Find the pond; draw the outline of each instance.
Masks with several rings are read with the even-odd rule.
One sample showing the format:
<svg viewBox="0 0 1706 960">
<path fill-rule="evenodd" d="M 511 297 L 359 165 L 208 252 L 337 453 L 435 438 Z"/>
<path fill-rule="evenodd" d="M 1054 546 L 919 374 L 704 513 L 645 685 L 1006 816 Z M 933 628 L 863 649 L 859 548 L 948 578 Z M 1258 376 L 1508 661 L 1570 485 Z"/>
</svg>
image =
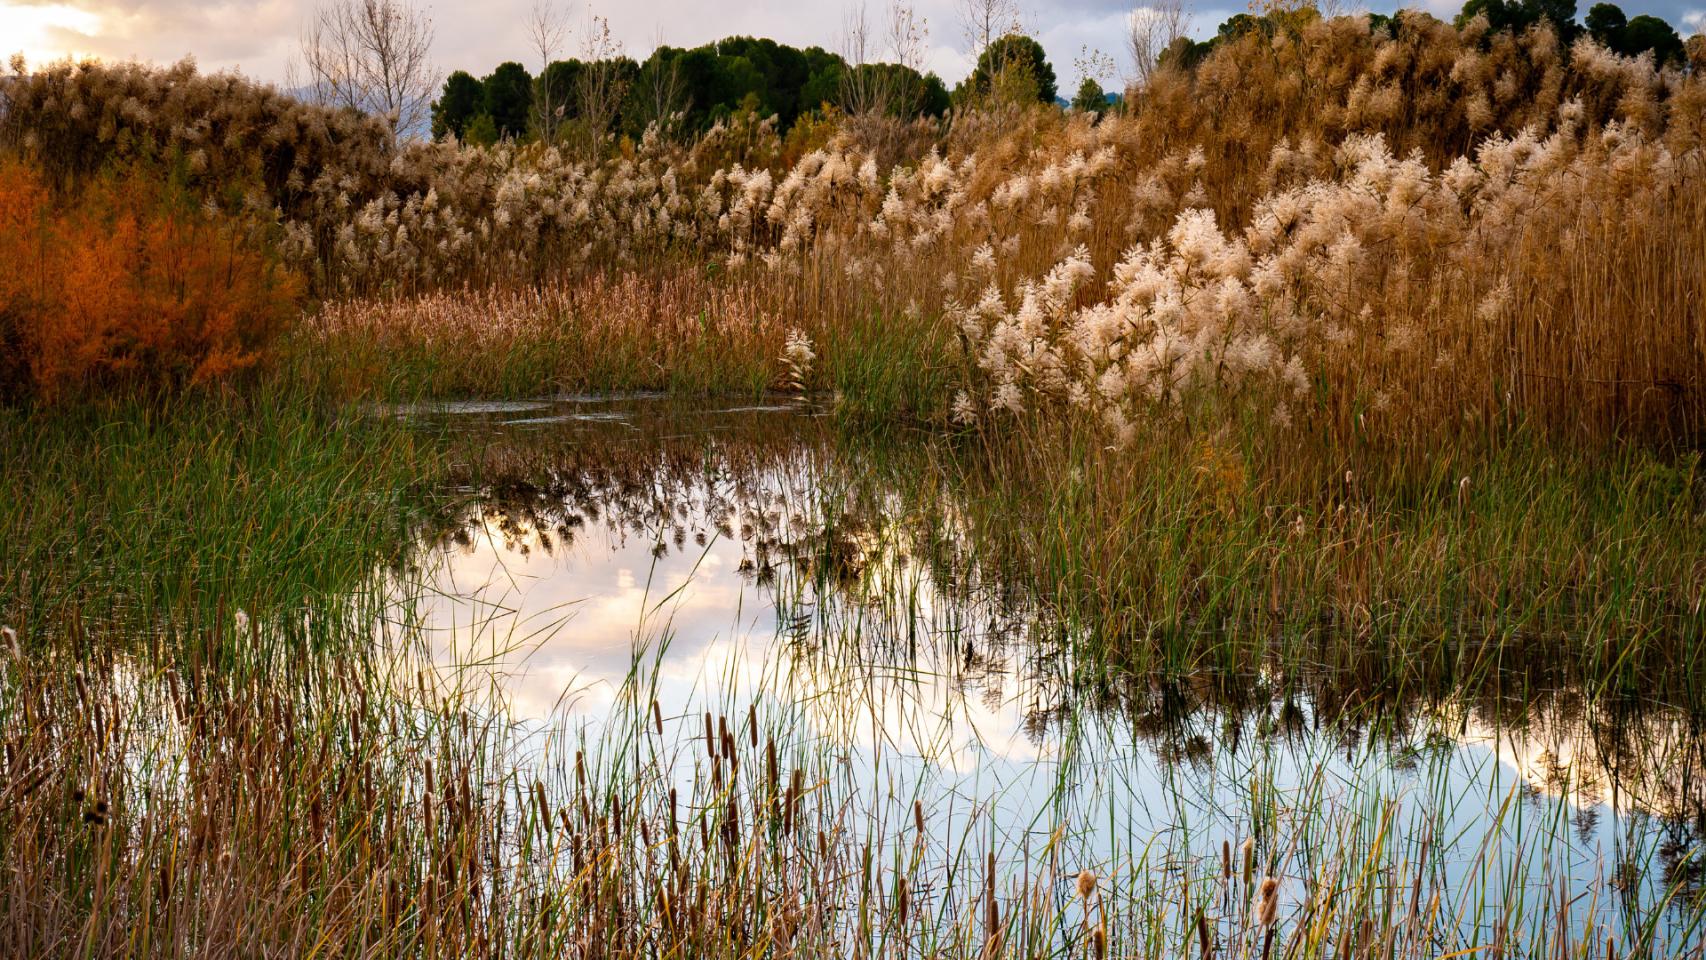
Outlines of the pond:
<svg viewBox="0 0 1706 960">
<path fill-rule="evenodd" d="M 1655 704 L 1613 706 L 1569 686 L 1502 696 L 1496 683 L 1379 691 L 1297 661 L 1157 676 L 1120 670 L 1079 628 L 1054 616 L 1018 573 L 995 561 L 924 443 L 870 447 L 837 433 L 815 409 L 790 402 L 695 407 L 643 395 L 386 409 L 426 430 L 452 432 L 480 463 L 390 585 L 384 635 L 403 655 L 460 688 L 480 691 L 515 732 L 515 759 L 544 790 L 572 795 L 582 763 L 611 776 L 646 762 L 688 816 L 751 756 L 750 790 L 795 775 L 835 815 L 833 836 L 861 848 L 867 865 L 916 878 L 910 896 L 947 919 L 974 910 L 982 886 L 1071 899 L 1074 874 L 1091 868 L 1111 899 L 1123 894 L 1174 903 L 1169 921 L 1189 937 L 1194 914 L 1236 945 L 1260 874 L 1278 877 L 1284 915 L 1304 924 L 1326 889 L 1356 894 L 1370 915 L 1425 918 L 1440 946 L 1542 942 L 1553 929 L 1673 953 L 1699 945 L 1700 741 L 1686 714 Z"/>
</svg>

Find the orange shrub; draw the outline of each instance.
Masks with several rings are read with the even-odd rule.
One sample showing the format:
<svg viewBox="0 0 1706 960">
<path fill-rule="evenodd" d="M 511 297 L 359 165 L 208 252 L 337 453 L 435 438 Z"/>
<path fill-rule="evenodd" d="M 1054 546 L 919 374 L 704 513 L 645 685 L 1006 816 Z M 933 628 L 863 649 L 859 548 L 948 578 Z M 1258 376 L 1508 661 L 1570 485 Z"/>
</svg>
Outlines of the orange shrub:
<svg viewBox="0 0 1706 960">
<path fill-rule="evenodd" d="M 72 194 L 57 197 L 34 167 L 18 160 L 0 160 L 0 346 L 5 347 L 0 372 L 9 393 L 50 401 L 96 387 L 119 386 L 169 390 L 210 382 L 255 364 L 275 334 L 295 311 L 302 289 L 300 281 L 274 261 L 259 224 L 197 205 L 183 192 L 144 170 L 99 178 Z"/>
</svg>

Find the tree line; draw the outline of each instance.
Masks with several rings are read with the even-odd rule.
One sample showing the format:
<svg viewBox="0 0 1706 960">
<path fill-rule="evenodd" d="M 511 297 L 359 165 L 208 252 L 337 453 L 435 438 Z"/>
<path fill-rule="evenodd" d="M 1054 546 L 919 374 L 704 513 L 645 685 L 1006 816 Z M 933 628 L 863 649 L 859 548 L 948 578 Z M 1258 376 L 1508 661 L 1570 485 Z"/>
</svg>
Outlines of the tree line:
<svg viewBox="0 0 1706 960">
<path fill-rule="evenodd" d="M 1584 22 L 1578 24 L 1576 0 L 1468 0 L 1452 22 L 1460 28 L 1479 15 L 1486 18 L 1490 34 L 1502 32 L 1520 33 L 1544 21 L 1550 22 L 1566 47 L 1584 34 L 1614 53 L 1631 58 L 1649 53 L 1657 66 L 1683 66 L 1687 61 L 1686 45 L 1677 31 L 1661 18 L 1642 14 L 1629 19 L 1616 4 L 1601 1 L 1590 8 Z M 1264 14 L 1237 14 L 1221 24 L 1214 36 L 1202 42 L 1175 36 L 1158 57 L 1159 64 L 1192 67 L 1206 58 L 1217 46 L 1256 31 L 1270 35 L 1276 30 L 1294 30 L 1320 14 L 1312 5 L 1292 8 L 1276 8 Z M 1402 18 L 1431 15 L 1415 11 L 1400 10 L 1390 15 L 1368 14 L 1371 31 L 1396 29 Z"/>
<path fill-rule="evenodd" d="M 568 59 L 553 61 L 536 76 L 516 60 L 503 63 L 482 78 L 461 69 L 449 75 L 431 112 L 434 137 L 454 135 L 468 142 L 489 143 L 501 138 L 533 139 L 580 126 L 637 135 L 653 123 L 677 125 L 697 133 L 734 114 L 752 112 L 775 117 L 783 128 L 791 127 L 802 115 L 827 105 L 842 105 L 854 91 L 875 91 L 862 106 L 899 116 L 940 115 L 949 108 L 950 93 L 939 77 L 896 64 L 871 63 L 851 65 L 839 55 L 815 46 L 802 49 L 762 38 L 734 37 L 690 49 L 660 46 L 642 63 L 621 55 L 596 60 Z"/>
<path fill-rule="evenodd" d="M 814 46 L 801 49 L 763 38 L 733 37 L 694 48 L 659 47 L 642 63 L 618 54 L 607 58 L 554 60 L 536 76 L 519 61 L 506 61 L 481 78 L 463 69 L 450 73 L 430 111 L 433 137 L 453 136 L 470 143 L 491 143 L 503 138 L 556 140 L 568 131 L 638 135 L 654 123 L 699 133 L 730 116 L 752 112 L 772 118 L 785 130 L 810 113 L 833 110 L 857 114 L 875 113 L 901 119 L 942 116 L 954 106 L 982 96 L 1012 96 L 1052 103 L 1057 95 L 1056 75 L 1039 42 L 1025 35 L 1012 34 L 990 42 L 970 76 L 950 90 L 940 77 L 901 63 L 850 63 L 845 56 Z"/>
<path fill-rule="evenodd" d="M 694 48 L 658 47 L 643 63 L 617 53 L 602 57 L 554 60 L 536 76 L 520 62 L 508 60 L 481 78 L 461 69 L 450 74 L 431 110 L 432 135 L 488 145 L 500 139 L 558 139 L 568 132 L 638 136 L 653 123 L 695 134 L 739 113 L 773 117 L 784 132 L 805 115 L 838 110 L 850 114 L 879 114 L 901 119 L 942 116 L 951 109 L 990 97 L 1057 102 L 1057 77 L 1040 43 L 1019 31 L 991 39 L 983 48 L 973 73 L 951 90 L 938 76 L 902 63 L 858 62 L 816 46 L 798 48 L 768 39 L 736 36 Z M 1650 15 L 1627 16 L 1613 3 L 1597 2 L 1579 24 L 1574 0 L 1469 0 L 1455 19 L 1458 25 L 1484 15 L 1492 31 L 1519 32 L 1549 20 L 1566 44 L 1585 34 L 1615 53 L 1632 57 L 1648 53 L 1658 65 L 1687 63 L 1684 41 L 1666 21 Z M 1133 43 L 1141 80 L 1151 66 L 1192 68 L 1221 44 L 1255 31 L 1295 30 L 1320 15 L 1313 6 L 1301 5 L 1230 17 L 1207 41 L 1181 36 L 1184 18 L 1175 18 L 1173 34 L 1160 43 Z M 1123 100 L 1086 75 L 1069 105 L 1079 110 L 1119 109 Z M 1403 10 L 1391 15 L 1369 14 L 1370 30 L 1395 29 L 1402 17 L 1428 15 Z"/>
</svg>

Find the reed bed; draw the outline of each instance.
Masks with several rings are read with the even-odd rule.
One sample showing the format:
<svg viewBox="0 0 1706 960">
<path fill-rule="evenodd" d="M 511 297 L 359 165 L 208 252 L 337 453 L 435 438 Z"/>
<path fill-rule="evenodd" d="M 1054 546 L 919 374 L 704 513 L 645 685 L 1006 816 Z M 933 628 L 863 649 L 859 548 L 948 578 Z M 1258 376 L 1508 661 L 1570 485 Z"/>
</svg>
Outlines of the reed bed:
<svg viewBox="0 0 1706 960">
<path fill-rule="evenodd" d="M 1700 758 L 1687 716 L 1610 686 L 1542 696 L 1560 680 L 1506 664 L 1429 678 L 1355 672 L 1381 656 L 1346 653 L 1343 669 L 1313 669 L 1310 650 L 1250 673 L 1262 654 L 1225 669 L 1119 669 L 1090 643 L 1069 642 L 1065 657 L 1031 656 L 1061 624 L 1021 591 L 979 606 L 975 567 L 1000 557 L 974 541 L 975 517 L 940 496 L 944 475 L 910 459 L 853 458 L 855 473 L 839 480 L 792 429 L 716 439 L 673 433 L 651 448 L 628 439 L 478 443 L 447 459 L 474 512 L 414 534 L 450 545 L 468 522 L 522 543 L 601 521 L 685 551 L 683 507 L 724 517 L 769 581 L 787 637 L 763 659 L 756 687 L 713 675 L 689 703 L 660 699 L 655 677 L 677 634 L 666 614 L 636 624 L 633 665 L 607 718 L 518 718 L 489 663 L 436 660 L 412 612 L 423 567 L 399 566 L 398 594 L 314 599 L 252 615 L 211 599 L 196 618 L 163 617 L 151 644 L 111 644 L 96 614 L 8 635 L 0 680 L 0 850 L 11 865 L 0 900 L 0 946 L 16 955 L 197 956 L 276 952 L 326 956 L 796 956 L 1429 957 L 1476 949 L 1501 956 L 1656 957 L 1699 953 L 1701 906 L 1693 836 Z M 845 736 L 919 697 L 919 684 L 969 696 L 1036 696 L 1036 729 L 1055 747 L 1037 763 L 1048 789 L 1015 821 L 1000 788 L 969 801 L 942 789 L 943 768 L 896 745 L 873 755 Z M 1465 734 L 1508 750 L 1525 777 L 1455 779 L 1435 745 Z M 1579 849 L 1570 834 L 1609 799 L 1631 818 L 1616 850 Z M 1135 798 L 1134 745 L 1153 751 L 1166 792 Z M 713 477 L 732 499 L 700 503 L 696 478 Z M 224 597 L 249 597 L 266 584 L 237 577 Z M 1456 832 L 1491 818 L 1498 828 L 1483 842 Z M 924 723 L 921 746 L 949 743 Z"/>
<path fill-rule="evenodd" d="M 1281 17 L 1226 44 L 1192 70 L 1167 70 L 1109 117 L 1000 104 L 952 118 L 896 163 L 860 138 L 865 125 L 813 124 L 813 143 L 785 142 L 764 118 L 739 117 L 689 142 L 652 133 L 595 158 L 537 145 L 398 144 L 330 133 L 339 124 L 231 78 L 68 63 L 7 80 L 6 143 L 48 165 L 57 157 L 191 156 L 190 177 L 243 208 L 275 211 L 285 254 L 327 299 L 424 296 L 415 305 L 334 308 L 388 317 L 403 335 L 462 329 L 439 290 L 532 316 L 529 297 L 563 300 L 562 285 L 590 284 L 587 304 L 620 289 L 656 305 L 656 330 L 615 317 L 611 339 L 635 339 L 632 359 L 614 365 L 567 321 L 487 390 L 603 380 L 731 386 L 782 377 L 778 350 L 744 359 L 739 377 L 676 373 L 688 361 L 654 363 L 655 344 L 689 316 L 737 328 L 800 330 L 829 370 L 856 369 L 871 379 L 916 367 L 936 392 L 923 412 L 996 431 L 1026 409 L 1100 422 L 1116 443 L 1176 427 L 1188 399 L 1270 412 L 1275 430 L 1330 443 L 1372 441 L 1425 458 L 1459 442 L 1496 440 L 1511 423 L 1541 426 L 1579 440 L 1697 438 L 1701 413 L 1704 91 L 1699 72 L 1615 55 L 1584 38 L 1565 48 L 1547 24 L 1516 34 L 1409 13 L 1395 19 Z M 917 343 L 881 365 L 838 361 L 837 341 Z M 342 319 L 309 340 L 317 356 L 360 345 Z M 684 351 L 723 358 L 724 339 L 687 336 Z M 421 376 L 445 390 L 477 389 L 467 378 Z M 540 352 L 577 354 L 588 360 L 541 366 Z M 260 150 L 258 173 L 243 177 L 244 150 Z M 191 109 L 215 93 L 231 101 L 220 109 Z M 834 384 L 857 401 L 859 379 Z"/>
<path fill-rule="evenodd" d="M 493 288 L 442 292 L 409 301 L 353 301 L 330 304 L 310 320 L 312 331 L 299 356 L 304 378 L 317 378 L 333 395 L 394 397 L 533 396 L 569 392 L 665 389 L 678 394 L 752 395 L 781 384 L 775 364 L 784 352 L 790 327 L 748 288 L 713 283 L 686 271 L 663 277 L 595 276 L 581 283 L 554 282 L 537 288 Z M 343 348 L 323 354 L 330 344 Z"/>
<path fill-rule="evenodd" d="M 126 646 L 153 641 L 162 619 L 207 620 L 226 598 L 258 614 L 353 590 L 383 564 L 398 562 L 410 548 L 413 519 L 428 510 L 442 466 L 440 446 L 404 425 L 330 411 L 298 390 L 250 400 L 232 396 L 189 399 L 162 410 L 138 404 L 0 411 L 0 446 L 6 450 L 6 497 L 0 497 L 0 619 L 44 635 L 61 620 L 85 621 L 108 641 Z"/>
<path fill-rule="evenodd" d="M 1567 802 L 1509 788 L 1510 797 L 1459 796 L 1426 762 L 1417 788 L 1363 771 L 1347 786 L 1328 773 L 1328 755 L 1283 748 L 1306 717 L 1287 700 L 1256 708 L 1251 752 L 1226 754 L 1229 807 L 1190 814 L 1188 776 L 1173 787 L 1183 821 L 1152 837 L 1115 822 L 1111 848 L 1097 841 L 1070 762 L 1062 764 L 1057 812 L 1012 833 L 989 811 L 909 794 L 892 769 L 871 780 L 816 738 L 809 706 L 771 696 L 736 711 L 675 711 L 652 699 L 639 668 L 608 722 L 589 728 L 519 725 L 465 672 L 412 671 L 393 660 L 303 654 L 299 627 L 255 620 L 212 626 L 141 658 L 90 649 L 74 637 L 27 644 L 60 652 L 8 659 L 0 695 L 0 733 L 7 745 L 0 841 L 8 860 L 0 938 L 19 955 L 196 956 L 275 952 L 324 956 L 848 956 L 1418 957 L 1477 951 L 1512 957 L 1697 956 L 1701 905 L 1687 866 L 1693 853 L 1632 832 L 1620 860 L 1582 867 L 1568 842 Z M 1488 803 L 1497 827 L 1469 850 L 1447 833 L 1455 815 Z M 243 661 L 215 666 L 206 653 L 230 649 L 237 628 L 249 632 Z"/>
</svg>

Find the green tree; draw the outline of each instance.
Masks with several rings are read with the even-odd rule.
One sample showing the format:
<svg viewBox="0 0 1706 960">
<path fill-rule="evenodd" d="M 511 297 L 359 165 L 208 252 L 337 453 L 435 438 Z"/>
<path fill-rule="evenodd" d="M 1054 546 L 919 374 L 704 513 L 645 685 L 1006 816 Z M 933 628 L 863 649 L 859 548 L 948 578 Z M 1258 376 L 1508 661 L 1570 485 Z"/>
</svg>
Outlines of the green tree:
<svg viewBox="0 0 1706 960">
<path fill-rule="evenodd" d="M 1630 19 L 1622 33 L 1625 55 L 1634 56 L 1651 50 L 1655 64 L 1662 64 L 1670 62 L 1683 63 L 1685 47 L 1682 38 L 1666 21 L 1650 15 L 1640 15 Z"/>
<path fill-rule="evenodd" d="M 839 56 L 830 55 L 824 61 L 812 64 L 810 75 L 800 91 L 799 98 L 803 113 L 837 102 L 843 87 L 844 63 Z"/>
<path fill-rule="evenodd" d="M 468 122 L 463 138 L 466 143 L 478 146 L 489 146 L 497 142 L 500 137 L 499 129 L 490 115 L 482 111 Z"/>
<path fill-rule="evenodd" d="M 1655 63 L 1662 65 L 1669 62 L 1682 63 L 1685 58 L 1685 48 L 1682 39 L 1666 21 L 1650 15 L 1640 15 L 1628 20 L 1621 9 L 1613 4 L 1604 2 L 1593 5 L 1585 19 L 1586 32 L 1597 42 L 1620 55 L 1633 57 L 1651 51 Z"/>
<path fill-rule="evenodd" d="M 550 102 L 562 107 L 565 131 L 583 129 L 590 125 L 639 135 L 647 125 L 681 113 L 683 131 L 703 131 L 714 122 L 740 112 L 756 111 L 761 117 L 775 116 L 784 132 L 801 116 L 840 99 L 851 69 L 841 57 L 816 46 L 800 49 L 766 39 L 736 36 L 689 50 L 659 46 L 642 65 L 624 56 L 595 62 L 572 59 L 552 62 L 535 81 L 519 63 L 504 63 L 482 83 L 467 76 L 480 95 L 456 115 L 465 129 L 475 114 L 487 114 L 498 136 L 522 136 L 539 121 L 529 108 L 547 90 Z M 941 115 L 950 108 L 950 94 L 939 77 L 896 64 L 867 64 L 860 67 L 866 79 L 880 80 L 886 89 L 898 90 L 890 108 L 896 116 Z M 1032 40 L 1026 55 L 1042 66 L 1030 68 L 1045 79 L 1045 92 L 1052 97 L 1053 73 Z"/>
<path fill-rule="evenodd" d="M 577 59 L 552 61 L 535 81 L 535 99 L 545 97 L 549 103 L 562 110 L 564 120 L 577 117 L 578 107 L 576 94 L 584 64 Z"/>
<path fill-rule="evenodd" d="M 1627 24 L 1627 18 L 1622 10 L 1614 4 L 1602 2 L 1591 7 L 1585 19 L 1585 26 L 1590 36 L 1602 46 L 1615 51 L 1621 47 L 1623 32 Z"/>
<path fill-rule="evenodd" d="M 920 113 L 926 116 L 939 117 L 944 115 L 951 109 L 951 95 L 944 81 L 936 73 L 932 72 L 925 75 Z"/>
<path fill-rule="evenodd" d="M 1222 38 L 1218 36 L 1207 41 L 1194 41 L 1187 37 L 1177 37 L 1157 58 L 1157 67 L 1164 69 L 1193 70 L 1211 54 Z"/>
<path fill-rule="evenodd" d="M 1460 27 L 1478 15 L 1485 15 L 1492 30 L 1519 33 L 1542 20 L 1550 20 L 1563 42 L 1570 43 L 1581 30 L 1575 21 L 1576 7 L 1574 0 L 1468 0 L 1454 22 Z"/>
<path fill-rule="evenodd" d="M 1629 19 L 1629 26 L 1622 29 L 1622 42 L 1628 51 L 1628 56 L 1639 56 L 1649 50 L 1653 52 L 1653 63 L 1682 63 L 1684 59 L 1684 48 L 1682 40 L 1666 21 L 1644 14 Z"/>
<path fill-rule="evenodd" d="M 975 97 L 1007 96 L 1053 103 L 1057 95 L 1056 76 L 1040 43 L 1027 35 L 1012 33 L 991 42 L 980 56 L 975 69 L 965 83 L 965 92 Z"/>
<path fill-rule="evenodd" d="M 945 102 L 947 92 L 939 77 L 922 75 L 910 67 L 892 63 L 866 63 L 846 68 L 841 75 L 849 82 L 843 83 L 838 93 L 843 105 L 851 114 L 878 107 L 892 117 L 908 119 L 922 115 L 939 115 L 947 109 Z"/>
<path fill-rule="evenodd" d="M 522 137 L 528 133 L 532 98 L 533 78 L 526 68 L 519 63 L 511 61 L 499 65 L 493 73 L 484 79 L 484 111 L 492 120 L 500 137 Z"/>
<path fill-rule="evenodd" d="M 1106 95 L 1100 85 L 1093 78 L 1085 77 L 1072 101 L 1072 109 L 1088 112 L 1100 112 L 1106 109 L 1107 105 Z"/>
<path fill-rule="evenodd" d="M 460 139 L 464 138 L 466 127 L 484 107 L 484 88 L 480 81 L 467 72 L 458 70 L 450 74 L 446 80 L 439 99 L 432 104 L 432 134 L 436 140 L 452 135 Z"/>
</svg>

